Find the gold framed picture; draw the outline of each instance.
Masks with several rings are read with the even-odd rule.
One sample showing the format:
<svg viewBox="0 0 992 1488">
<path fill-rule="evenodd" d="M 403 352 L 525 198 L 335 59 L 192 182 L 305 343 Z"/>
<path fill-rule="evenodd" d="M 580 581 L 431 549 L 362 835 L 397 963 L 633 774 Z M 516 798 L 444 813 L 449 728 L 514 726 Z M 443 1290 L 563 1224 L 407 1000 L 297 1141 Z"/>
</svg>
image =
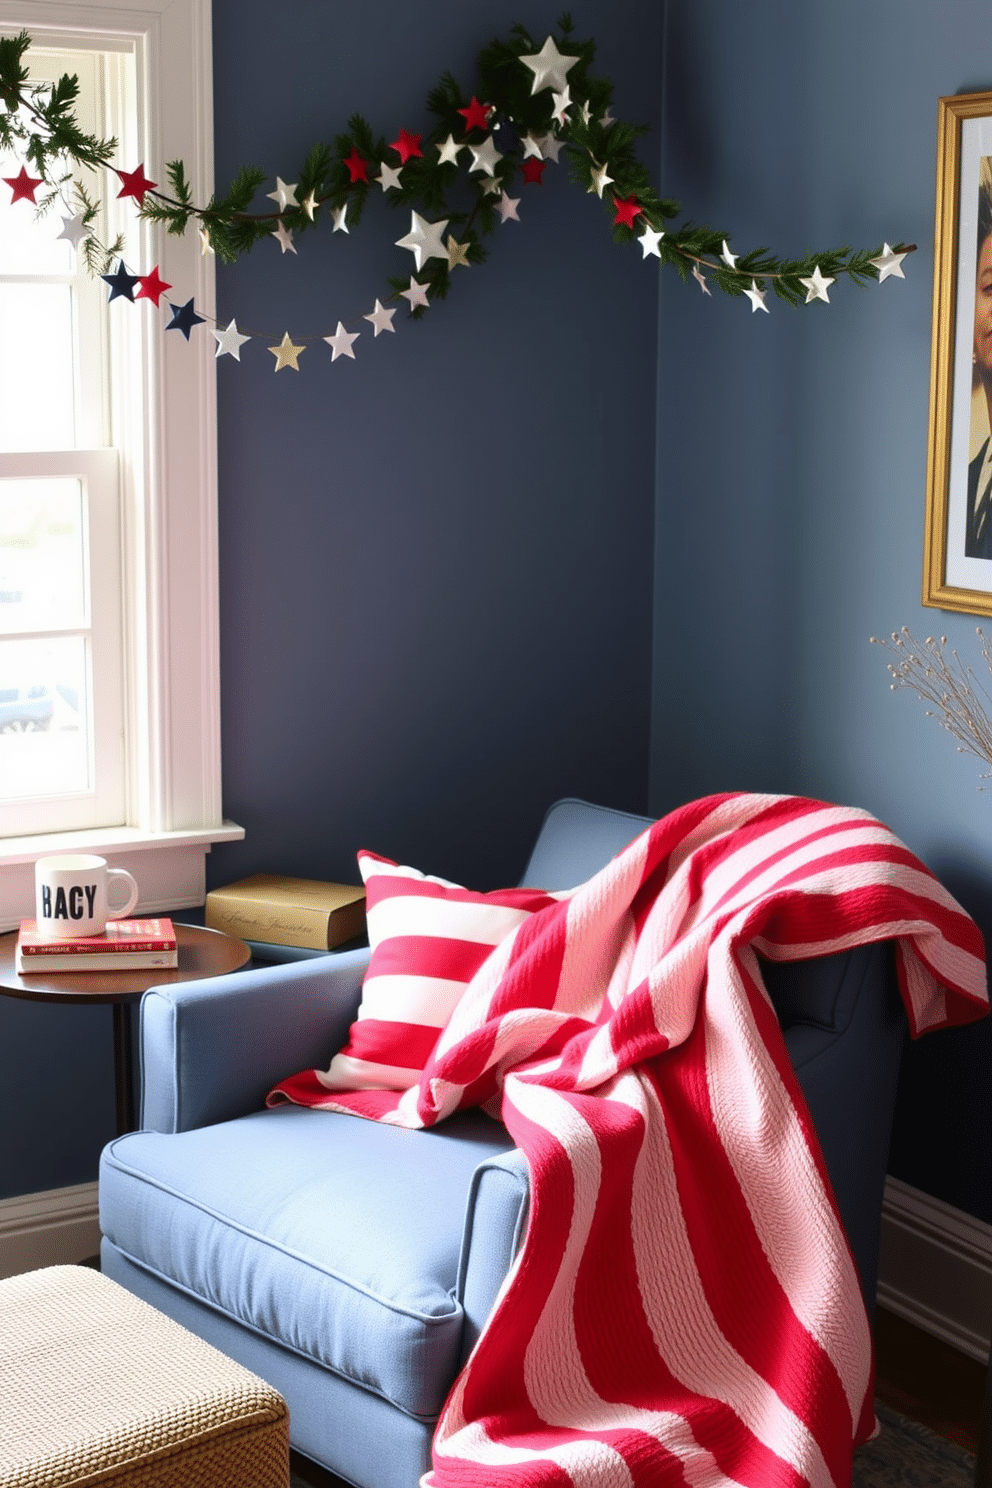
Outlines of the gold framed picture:
<svg viewBox="0 0 992 1488">
<path fill-rule="evenodd" d="M 992 616 L 992 92 L 948 97 L 939 99 L 933 312 L 923 587 L 924 605 Z"/>
</svg>

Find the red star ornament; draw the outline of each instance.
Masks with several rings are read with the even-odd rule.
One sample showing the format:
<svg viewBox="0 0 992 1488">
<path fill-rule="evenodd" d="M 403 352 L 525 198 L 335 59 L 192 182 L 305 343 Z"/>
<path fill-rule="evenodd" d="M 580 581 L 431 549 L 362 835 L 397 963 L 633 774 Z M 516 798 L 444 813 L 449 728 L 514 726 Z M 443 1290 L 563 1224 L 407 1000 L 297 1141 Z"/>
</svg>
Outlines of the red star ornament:
<svg viewBox="0 0 992 1488">
<path fill-rule="evenodd" d="M 139 276 L 138 281 L 139 287 L 135 293 L 134 298 L 148 297 L 158 308 L 160 295 L 173 286 L 160 278 L 158 264 L 150 273 L 144 276 Z"/>
<path fill-rule="evenodd" d="M 396 151 L 400 156 L 402 165 L 406 164 L 411 157 L 424 155 L 419 145 L 422 138 L 422 134 L 412 134 L 401 128 L 398 140 L 391 143 L 390 148 Z"/>
<path fill-rule="evenodd" d="M 26 169 L 23 165 L 20 171 L 16 177 L 3 179 L 12 189 L 12 204 L 22 199 L 35 203 L 35 190 L 42 184 L 42 178 L 32 178 L 26 173 Z"/>
<path fill-rule="evenodd" d="M 635 195 L 631 194 L 627 199 L 614 197 L 614 204 L 616 208 L 616 215 L 614 219 L 614 225 L 621 223 L 632 229 L 636 217 L 642 213 L 644 209 L 636 203 Z"/>
<path fill-rule="evenodd" d="M 118 198 L 134 197 L 142 206 L 145 194 L 156 187 L 157 183 L 145 177 L 142 163 L 134 172 L 125 172 L 118 169 L 117 174 L 124 184 L 118 194 Z"/>
<path fill-rule="evenodd" d="M 533 157 L 529 157 L 521 163 L 520 169 L 525 183 L 543 184 L 543 173 L 547 165 L 547 161 Z"/>
<path fill-rule="evenodd" d="M 368 183 L 367 171 L 369 162 L 365 160 L 358 154 L 357 149 L 353 146 L 351 155 L 342 161 L 349 171 L 351 184 L 358 182 Z"/>
<path fill-rule="evenodd" d="M 470 104 L 467 108 L 457 110 L 466 120 L 465 127 L 466 133 L 474 128 L 486 129 L 488 122 L 488 118 L 492 106 L 481 104 L 473 94 Z"/>
</svg>

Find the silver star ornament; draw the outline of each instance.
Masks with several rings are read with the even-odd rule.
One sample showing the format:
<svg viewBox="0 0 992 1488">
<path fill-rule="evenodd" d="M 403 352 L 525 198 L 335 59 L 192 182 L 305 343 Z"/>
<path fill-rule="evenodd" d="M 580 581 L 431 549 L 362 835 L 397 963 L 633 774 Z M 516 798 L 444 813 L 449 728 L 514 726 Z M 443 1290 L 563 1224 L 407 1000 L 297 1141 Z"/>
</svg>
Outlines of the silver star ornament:
<svg viewBox="0 0 992 1488">
<path fill-rule="evenodd" d="M 411 275 L 409 288 L 400 292 L 401 297 L 407 298 L 412 310 L 419 307 L 427 308 L 429 304 L 427 286 L 420 283 Z"/>
<path fill-rule="evenodd" d="M 69 241 L 74 249 L 78 249 L 80 241 L 90 234 L 90 229 L 84 225 L 82 213 L 62 220 L 63 224 L 62 231 L 58 234 L 59 239 L 65 239 Z"/>
<path fill-rule="evenodd" d="M 448 219 L 433 223 L 419 216 L 417 212 L 411 211 L 411 229 L 409 233 L 396 242 L 396 246 L 406 248 L 414 254 L 416 268 L 419 272 L 430 258 L 448 259 L 448 251 L 442 240 L 442 235 L 448 224 Z"/>
<path fill-rule="evenodd" d="M 760 309 L 766 313 L 770 313 L 765 303 L 765 299 L 767 292 L 759 289 L 755 280 L 753 278 L 751 289 L 745 290 L 744 293 L 751 302 L 752 306 L 752 314 Z"/>
<path fill-rule="evenodd" d="M 375 338 L 383 331 L 395 332 L 392 320 L 396 313 L 396 308 L 386 309 L 377 298 L 375 302 L 374 311 L 364 316 L 366 320 L 373 324 Z"/>
<path fill-rule="evenodd" d="M 327 336 L 323 338 L 332 349 L 332 362 L 343 355 L 351 359 L 355 359 L 355 354 L 352 348 L 354 342 L 358 337 L 360 333 L 348 333 L 340 319 L 334 336 Z"/>
<path fill-rule="evenodd" d="M 565 89 L 567 72 L 579 61 L 578 57 L 560 53 L 552 37 L 548 36 L 540 52 L 521 56 L 520 61 L 534 73 L 532 95 L 546 88 L 561 90 Z"/>
<path fill-rule="evenodd" d="M 235 320 L 233 318 L 225 330 L 212 329 L 211 333 L 217 341 L 216 358 L 226 354 L 233 356 L 235 360 L 240 361 L 240 347 L 252 338 L 238 332 Z"/>
<path fill-rule="evenodd" d="M 469 172 L 483 171 L 489 176 L 494 176 L 497 162 L 503 158 L 496 148 L 491 134 L 479 146 L 469 145 L 472 155 L 472 163 L 469 168 Z"/>
<path fill-rule="evenodd" d="M 808 278 L 801 278 L 800 282 L 807 291 L 806 300 L 807 305 L 816 298 L 828 304 L 829 300 L 827 291 L 829 286 L 835 282 L 834 278 L 823 276 L 818 265 L 817 265 L 812 276 Z"/>
<path fill-rule="evenodd" d="M 288 185 L 277 175 L 277 185 L 275 191 L 267 194 L 268 198 L 277 202 L 281 210 L 290 204 L 296 205 L 294 195 L 297 183 Z"/>
<path fill-rule="evenodd" d="M 888 277 L 895 277 L 906 278 L 901 266 L 907 254 L 903 253 L 896 254 L 887 242 L 883 246 L 882 255 L 868 260 L 878 271 L 878 283 L 884 282 Z"/>
</svg>

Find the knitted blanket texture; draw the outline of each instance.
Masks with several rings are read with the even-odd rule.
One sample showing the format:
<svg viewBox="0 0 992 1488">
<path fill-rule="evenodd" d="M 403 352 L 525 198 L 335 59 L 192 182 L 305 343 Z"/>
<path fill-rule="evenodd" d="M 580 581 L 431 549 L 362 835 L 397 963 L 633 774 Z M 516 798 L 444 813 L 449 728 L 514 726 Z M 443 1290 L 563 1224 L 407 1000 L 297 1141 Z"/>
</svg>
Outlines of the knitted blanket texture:
<svg viewBox="0 0 992 1488">
<path fill-rule="evenodd" d="M 849 1488 L 853 1450 L 874 1432 L 872 1343 L 859 1281 L 807 1108 L 762 980 L 758 958 L 800 960 L 879 940 L 896 939 L 899 982 L 912 1034 L 980 1018 L 988 1009 L 983 942 L 977 927 L 926 868 L 883 825 L 865 812 L 792 797 L 731 794 L 695 801 L 656 823 L 569 898 L 532 916 L 490 955 L 454 1009 L 419 1084 L 406 1091 L 326 1092 L 321 1105 L 409 1127 L 432 1126 L 463 1105 L 480 1104 L 502 1119 L 530 1165 L 531 1203 L 526 1235 L 493 1312 L 441 1412 L 425 1488 L 665 1488 Z"/>
</svg>

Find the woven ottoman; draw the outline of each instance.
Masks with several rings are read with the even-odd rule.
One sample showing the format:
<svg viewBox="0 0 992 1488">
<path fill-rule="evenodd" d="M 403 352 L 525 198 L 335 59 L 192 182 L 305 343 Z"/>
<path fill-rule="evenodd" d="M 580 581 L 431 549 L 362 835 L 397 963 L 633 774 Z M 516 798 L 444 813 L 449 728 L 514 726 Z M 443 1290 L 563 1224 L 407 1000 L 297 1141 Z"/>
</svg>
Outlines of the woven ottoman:
<svg viewBox="0 0 992 1488">
<path fill-rule="evenodd" d="M 0 1281 L 0 1483 L 5 1488 L 62 1488 L 99 1484 L 135 1488 L 289 1488 L 288 1411 L 284 1400 L 271 1386 L 106 1277 L 87 1267 L 55 1266 Z"/>
</svg>

